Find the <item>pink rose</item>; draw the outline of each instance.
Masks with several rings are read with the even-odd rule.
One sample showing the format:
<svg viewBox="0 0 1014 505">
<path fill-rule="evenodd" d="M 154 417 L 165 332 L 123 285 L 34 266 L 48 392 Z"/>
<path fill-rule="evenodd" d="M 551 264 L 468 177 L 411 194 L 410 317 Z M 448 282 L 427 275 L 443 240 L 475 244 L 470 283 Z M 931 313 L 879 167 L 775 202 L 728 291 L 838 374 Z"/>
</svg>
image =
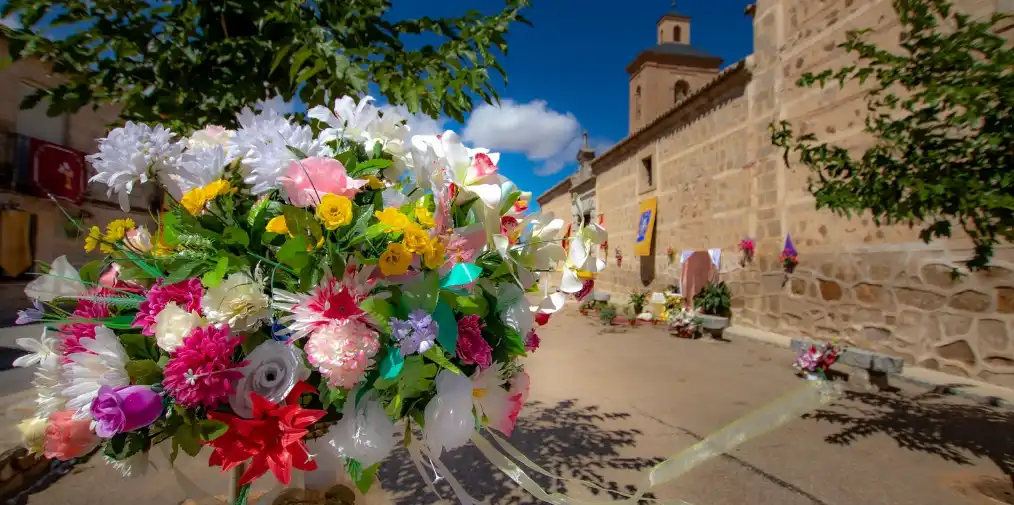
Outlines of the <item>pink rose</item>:
<svg viewBox="0 0 1014 505">
<path fill-rule="evenodd" d="M 302 160 L 291 162 L 282 180 L 285 191 L 292 204 L 299 207 L 312 207 L 318 204 L 322 195 L 331 194 L 352 198 L 369 181 L 350 178 L 340 161 L 329 158 L 311 157 Z"/>
<path fill-rule="evenodd" d="M 73 410 L 65 410 L 51 414 L 45 433 L 44 454 L 47 458 L 67 461 L 85 455 L 99 443 L 99 439 L 91 432 L 89 419 L 73 420 Z"/>
</svg>

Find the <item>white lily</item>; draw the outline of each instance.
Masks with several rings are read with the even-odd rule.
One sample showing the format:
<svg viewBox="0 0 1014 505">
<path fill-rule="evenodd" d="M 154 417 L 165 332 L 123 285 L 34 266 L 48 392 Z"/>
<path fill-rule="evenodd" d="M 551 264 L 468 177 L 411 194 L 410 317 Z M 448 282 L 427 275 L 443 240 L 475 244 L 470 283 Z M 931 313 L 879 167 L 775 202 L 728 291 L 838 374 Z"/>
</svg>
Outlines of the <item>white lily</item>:
<svg viewBox="0 0 1014 505">
<path fill-rule="evenodd" d="M 367 131 L 371 124 L 378 119 L 377 109 L 372 103 L 375 99 L 371 96 L 365 96 L 357 104 L 353 97 L 345 96 L 335 101 L 333 111 L 324 106 L 315 106 L 306 113 L 308 117 L 325 122 L 329 127 L 323 130 L 318 139 L 321 143 L 341 138 L 347 138 L 357 142 L 363 142 L 369 139 Z"/>
<path fill-rule="evenodd" d="M 594 246 L 603 243 L 607 238 L 607 232 L 596 224 L 589 224 L 579 230 L 572 239 L 570 243 L 570 250 L 563 271 L 560 290 L 566 293 L 576 293 L 581 291 L 584 280 L 592 278 L 594 274 L 603 270 L 606 264 L 604 260 L 596 258 L 591 254 Z"/>
<path fill-rule="evenodd" d="M 500 153 L 491 153 L 486 149 L 470 149 L 465 147 L 457 134 L 452 131 L 448 131 L 439 136 L 414 136 L 412 140 L 413 150 L 428 153 L 429 148 L 433 148 L 433 155 L 439 160 L 429 160 L 436 164 L 437 171 L 433 180 L 446 184 L 453 182 L 461 189 L 463 194 L 472 194 L 479 198 L 488 208 L 498 209 L 504 197 L 503 187 L 508 181 L 496 172 Z M 417 166 L 416 170 L 425 170 L 425 168 Z"/>
<path fill-rule="evenodd" d="M 30 299 L 39 300 L 43 302 L 51 302 L 58 298 L 75 298 L 87 295 L 88 288 L 83 282 L 77 270 L 69 262 L 66 256 L 60 256 L 52 263 L 49 272 L 40 276 L 26 285 L 24 292 Z"/>
<path fill-rule="evenodd" d="M 44 328 L 42 333 L 39 339 L 29 338 L 20 338 L 15 341 L 18 345 L 30 353 L 13 360 L 13 366 L 26 368 L 32 366 L 59 363 L 59 354 L 57 348 L 59 341 L 48 335 L 48 328 Z"/>
</svg>

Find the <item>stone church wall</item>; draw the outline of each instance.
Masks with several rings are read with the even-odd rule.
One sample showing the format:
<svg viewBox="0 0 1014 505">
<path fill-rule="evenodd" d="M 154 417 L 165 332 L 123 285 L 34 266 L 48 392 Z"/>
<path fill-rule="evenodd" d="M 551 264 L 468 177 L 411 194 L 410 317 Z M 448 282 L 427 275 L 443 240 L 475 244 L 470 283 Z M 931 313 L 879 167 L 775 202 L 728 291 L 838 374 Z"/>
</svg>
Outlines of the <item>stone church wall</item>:
<svg viewBox="0 0 1014 505">
<path fill-rule="evenodd" d="M 612 156 L 595 160 L 597 212 L 604 213 L 609 236 L 608 267 L 596 285 L 622 301 L 632 289 L 661 289 L 677 280 L 678 264 L 670 265 L 665 252 L 670 245 L 674 250 L 723 249 L 722 276 L 733 290 L 734 324 L 790 335 L 830 339 L 903 356 L 907 362 L 1014 387 L 1014 247 L 999 248 L 992 269 L 951 281 L 950 270 L 971 255 L 970 242 L 964 237 L 924 244 L 908 226 L 876 228 L 867 215 L 848 220 L 816 209 L 807 188 L 808 169 L 800 165 L 786 167 L 779 152 L 770 145 L 769 122 L 786 119 L 799 131 L 814 131 L 820 138 L 861 151 L 871 144 L 862 131 L 865 108 L 861 88 L 853 85 L 813 90 L 796 89 L 795 81 L 801 73 L 849 64 L 849 57 L 837 47 L 851 28 L 873 28 L 871 39 L 880 44 L 897 44 L 898 23 L 889 0 L 759 0 L 754 19 L 754 53 L 748 60 L 749 78 L 741 84 L 734 79 L 709 91 L 709 96 L 690 105 L 710 104 L 710 109 L 689 122 L 676 122 L 668 132 L 646 140 L 619 161 Z M 638 258 L 632 255 L 639 201 L 652 196 L 659 197 L 654 257 Z M 785 274 L 777 260 L 788 233 L 799 252 L 800 266 L 791 274 Z M 746 236 L 755 239 L 758 254 L 753 263 L 740 267 L 737 243 Z M 962 11 L 982 15 L 996 10 L 995 0 L 956 1 Z M 569 195 L 564 193 L 543 206 L 569 218 Z M 652 155 L 655 181 L 647 187 L 640 160 Z M 613 252 L 618 246 L 623 254 L 623 267 L 617 267 Z"/>
</svg>

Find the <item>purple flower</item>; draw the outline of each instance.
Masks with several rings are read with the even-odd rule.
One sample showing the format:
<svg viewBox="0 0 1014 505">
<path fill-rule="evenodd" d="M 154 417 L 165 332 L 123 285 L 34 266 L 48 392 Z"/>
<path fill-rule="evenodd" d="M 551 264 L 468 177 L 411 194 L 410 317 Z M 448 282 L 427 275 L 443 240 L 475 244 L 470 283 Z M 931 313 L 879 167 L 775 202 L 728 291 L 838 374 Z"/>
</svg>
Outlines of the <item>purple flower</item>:
<svg viewBox="0 0 1014 505">
<path fill-rule="evenodd" d="M 392 334 L 395 339 L 400 342 L 400 352 L 402 356 L 417 353 L 423 353 L 432 348 L 438 333 L 438 324 L 424 311 L 417 309 L 410 314 L 407 320 L 391 319 Z"/>
<path fill-rule="evenodd" d="M 783 251 L 783 256 L 797 256 L 797 252 L 793 245 L 792 240 L 791 242 L 791 238 L 787 233 L 785 245 Z"/>
<path fill-rule="evenodd" d="M 117 434 L 136 430 L 150 425 L 160 418 L 163 410 L 163 402 L 161 396 L 148 386 L 133 385 L 113 388 L 109 386 L 100 387 L 97 396 L 93 401 L 90 408 L 91 414 L 96 423 L 95 431 L 98 436 L 104 438 L 110 438 Z"/>
<path fill-rule="evenodd" d="M 29 324 L 41 320 L 44 315 L 45 310 L 40 301 L 37 299 L 32 302 L 34 307 L 18 311 L 17 314 L 16 324 L 20 325 L 25 324 Z"/>
</svg>

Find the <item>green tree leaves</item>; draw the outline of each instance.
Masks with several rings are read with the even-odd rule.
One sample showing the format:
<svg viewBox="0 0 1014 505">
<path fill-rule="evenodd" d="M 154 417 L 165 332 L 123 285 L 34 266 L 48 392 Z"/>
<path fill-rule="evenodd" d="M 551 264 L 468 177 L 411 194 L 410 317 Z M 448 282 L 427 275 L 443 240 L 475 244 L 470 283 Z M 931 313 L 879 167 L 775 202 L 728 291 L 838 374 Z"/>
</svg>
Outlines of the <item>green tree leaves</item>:
<svg viewBox="0 0 1014 505">
<path fill-rule="evenodd" d="M 811 169 L 810 190 L 815 196 L 818 208 L 828 208 L 843 216 L 869 211 L 876 225 L 905 224 L 922 227 L 920 237 L 926 242 L 939 237 L 951 237 L 954 225 L 968 233 L 975 245 L 974 256 L 966 263 L 971 270 L 987 267 L 996 244 L 1014 241 L 1014 157 L 1014 53 L 994 30 L 1005 17 L 999 14 L 981 22 L 955 11 L 946 0 L 893 0 L 902 24 L 901 51 L 894 54 L 865 41 L 866 30 L 851 33 L 841 47 L 858 57 L 857 65 L 802 76 L 796 84 L 802 87 L 824 86 L 828 80 L 876 82 L 867 99 L 869 112 L 864 128 L 877 142 L 860 156 L 853 156 L 844 147 L 820 142 L 813 133 L 797 135 L 787 121 L 771 125 L 773 145 L 782 148 L 786 164 L 793 155 Z"/>
<path fill-rule="evenodd" d="M 459 121 L 471 110 L 473 93 L 489 103 L 498 99 L 489 72 L 494 71 L 507 80 L 496 53 L 507 54 L 506 32 L 513 22 L 529 23 L 519 13 L 531 0 L 508 0 L 502 11 L 489 16 L 472 10 L 457 18 L 392 20 L 386 15 L 392 4 L 389 0 L 365 0 L 334 2 L 305 2 L 301 0 L 243 0 L 173 2 L 166 0 L 62 0 L 41 3 L 29 0 L 10 0 L 0 7 L 0 16 L 18 15 L 23 29 L 2 28 L 9 38 L 12 59 L 35 57 L 53 62 L 54 70 L 68 78 L 67 82 L 27 98 L 23 106 L 47 97 L 51 114 L 73 112 L 91 103 L 115 103 L 122 107 L 122 119 L 165 124 L 181 132 L 208 124 L 235 126 L 235 115 L 242 107 L 277 95 L 289 102 L 297 96 L 305 103 L 320 104 L 343 95 L 365 93 L 369 81 L 374 81 L 388 101 L 434 117 L 445 114 Z M 434 43 L 414 49 L 405 46 L 404 38 L 420 34 Z M 71 29 L 69 36 L 50 36 Z"/>
</svg>

